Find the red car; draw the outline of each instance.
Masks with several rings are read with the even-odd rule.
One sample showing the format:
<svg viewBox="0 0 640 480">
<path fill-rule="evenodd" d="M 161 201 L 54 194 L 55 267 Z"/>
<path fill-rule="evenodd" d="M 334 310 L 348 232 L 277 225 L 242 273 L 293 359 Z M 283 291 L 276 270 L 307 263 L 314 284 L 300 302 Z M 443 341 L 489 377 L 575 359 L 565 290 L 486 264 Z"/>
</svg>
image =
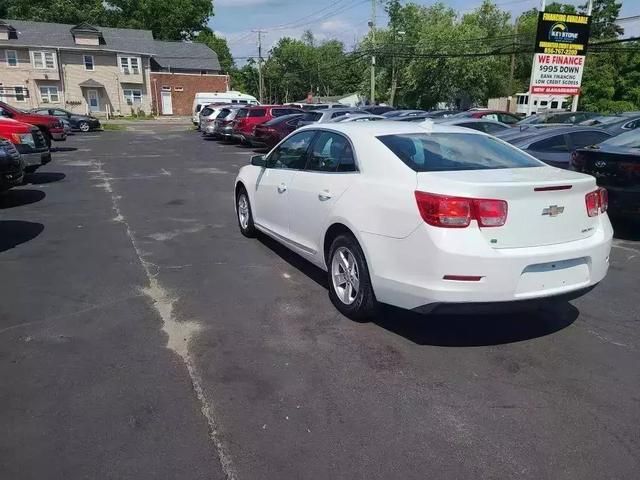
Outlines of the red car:
<svg viewBox="0 0 640 480">
<path fill-rule="evenodd" d="M 494 110 L 470 110 L 448 117 L 451 118 L 472 118 L 494 120 L 512 126 L 523 118 L 509 112 Z"/>
<path fill-rule="evenodd" d="M 232 132 L 232 138 L 238 140 L 242 143 L 248 143 L 253 135 L 256 126 L 277 117 L 297 113 L 302 113 L 301 110 L 280 105 L 262 105 L 258 106 L 253 106 L 240 109 L 233 123 Z"/>
<path fill-rule="evenodd" d="M 44 136 L 39 128 L 33 125 L 17 121 L 12 119 L 0 117 L 0 137 L 10 141 L 15 147 L 22 159 L 24 166 L 24 170 L 28 173 L 33 172 L 39 167 L 51 161 L 51 153 Z"/>
<path fill-rule="evenodd" d="M 299 119 L 303 117 L 303 113 L 291 114 L 278 117 L 272 119 L 255 127 L 253 136 L 249 140 L 253 146 L 265 146 L 271 148 L 279 143 L 283 139 L 297 128 Z"/>
<path fill-rule="evenodd" d="M 50 115 L 45 115 L 26 112 L 13 107 L 3 102 L 0 102 L 0 116 L 36 126 L 40 129 L 45 138 L 48 147 L 51 145 L 51 140 L 61 141 L 66 140 L 66 135 L 63 124 L 57 117 Z"/>
</svg>

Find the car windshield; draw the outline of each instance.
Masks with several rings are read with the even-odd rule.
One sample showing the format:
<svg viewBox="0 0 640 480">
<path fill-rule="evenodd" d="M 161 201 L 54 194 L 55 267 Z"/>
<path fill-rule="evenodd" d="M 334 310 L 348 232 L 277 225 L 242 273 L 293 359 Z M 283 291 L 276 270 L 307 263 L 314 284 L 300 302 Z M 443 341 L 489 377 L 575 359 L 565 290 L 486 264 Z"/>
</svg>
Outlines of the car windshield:
<svg viewBox="0 0 640 480">
<path fill-rule="evenodd" d="M 543 164 L 515 148 L 511 147 L 492 137 L 477 134 L 455 133 L 413 133 L 386 135 L 376 137 L 401 160 L 408 166 L 417 172 L 472 170 L 538 167 Z"/>
<path fill-rule="evenodd" d="M 624 147 L 636 149 L 640 149 L 640 129 L 630 131 L 611 138 L 601 143 L 600 145 L 615 146 L 620 147 Z"/>
</svg>

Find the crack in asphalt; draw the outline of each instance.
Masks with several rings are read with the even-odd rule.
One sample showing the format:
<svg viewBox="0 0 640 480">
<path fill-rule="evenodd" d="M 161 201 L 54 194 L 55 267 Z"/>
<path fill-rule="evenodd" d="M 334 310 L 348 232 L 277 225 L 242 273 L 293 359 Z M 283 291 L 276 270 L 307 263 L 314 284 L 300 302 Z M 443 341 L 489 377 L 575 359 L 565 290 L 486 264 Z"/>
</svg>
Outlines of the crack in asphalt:
<svg viewBox="0 0 640 480">
<path fill-rule="evenodd" d="M 201 327 L 197 322 L 178 321 L 174 314 L 174 305 L 178 298 L 171 295 L 161 284 L 158 279 L 159 267 L 155 264 L 144 259 L 144 254 L 138 246 L 137 241 L 130 226 L 120 208 L 119 201 L 121 197 L 115 194 L 111 182 L 112 178 L 104 169 L 103 163 L 92 159 L 90 172 L 92 179 L 101 182 L 94 185 L 103 189 L 109 194 L 116 220 L 124 225 L 128 237 L 147 278 L 148 286 L 141 289 L 142 294 L 149 298 L 162 321 L 162 330 L 168 335 L 167 347 L 180 356 L 187 369 L 194 393 L 200 405 L 201 412 L 207 421 L 209 436 L 217 454 L 223 473 L 228 480 L 236 480 L 237 476 L 230 455 L 220 439 L 219 433 L 214 411 L 210 401 L 206 398 L 201 379 L 191 358 L 189 350 L 189 341 L 200 331 Z"/>
</svg>

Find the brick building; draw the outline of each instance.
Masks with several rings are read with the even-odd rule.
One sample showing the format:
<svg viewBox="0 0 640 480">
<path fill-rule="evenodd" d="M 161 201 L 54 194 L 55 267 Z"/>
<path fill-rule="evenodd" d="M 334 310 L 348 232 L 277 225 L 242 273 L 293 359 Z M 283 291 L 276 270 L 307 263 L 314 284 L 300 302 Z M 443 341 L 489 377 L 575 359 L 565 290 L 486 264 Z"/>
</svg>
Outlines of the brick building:
<svg viewBox="0 0 640 480">
<path fill-rule="evenodd" d="M 216 54 L 205 45 L 197 43 L 171 42 L 164 42 L 156 41 L 158 55 L 151 58 L 151 73 L 150 78 L 152 93 L 152 103 L 156 112 L 163 115 L 191 115 L 194 97 L 197 92 L 226 92 L 229 88 L 229 76 L 219 74 L 220 65 Z"/>
<path fill-rule="evenodd" d="M 226 91 L 228 77 L 220 74 L 220 66 L 216 53 L 205 45 L 197 43 L 156 41 L 148 30 L 99 27 L 87 24 L 73 25 L 13 20 L 0 20 L 0 101 L 25 109 L 47 106 L 63 108 L 78 113 L 90 112 L 96 115 L 128 115 L 136 111 L 189 115 L 194 93 L 200 91 Z"/>
</svg>

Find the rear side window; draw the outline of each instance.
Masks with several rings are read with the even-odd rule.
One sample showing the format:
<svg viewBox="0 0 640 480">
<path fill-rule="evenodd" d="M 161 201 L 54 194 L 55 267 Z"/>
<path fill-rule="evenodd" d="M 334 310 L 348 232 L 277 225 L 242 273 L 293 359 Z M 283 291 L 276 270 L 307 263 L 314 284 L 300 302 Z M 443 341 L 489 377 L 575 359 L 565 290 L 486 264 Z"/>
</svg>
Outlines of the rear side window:
<svg viewBox="0 0 640 480">
<path fill-rule="evenodd" d="M 566 138 L 564 134 L 560 134 L 551 137 L 534 143 L 529 146 L 529 150 L 540 152 L 568 152 L 569 148 L 566 142 Z"/>
<path fill-rule="evenodd" d="M 501 122 L 509 125 L 517 123 L 519 120 L 518 118 L 510 115 L 504 114 L 498 114 L 498 120 Z"/>
<path fill-rule="evenodd" d="M 336 112 L 331 115 L 331 118 L 335 118 L 347 115 L 349 112 L 343 111 L 339 112 Z"/>
<path fill-rule="evenodd" d="M 313 145 L 306 169 L 311 171 L 328 172 L 348 172 L 355 171 L 355 163 L 351 146 L 349 142 L 341 135 L 328 132 L 322 132 L 318 136 Z"/>
<path fill-rule="evenodd" d="M 541 162 L 531 158 L 527 155 L 514 147 L 507 145 L 492 137 L 470 133 L 413 133 L 380 136 L 376 138 L 381 142 L 409 167 L 418 172 L 474 170 L 537 167 L 544 166 Z"/>
<path fill-rule="evenodd" d="M 317 121 L 322 117 L 322 113 L 320 112 L 312 111 L 310 112 L 306 112 L 302 118 L 301 120 L 304 121 L 308 121 L 313 122 Z"/>
<path fill-rule="evenodd" d="M 262 117 L 266 116 L 266 109 L 250 109 L 249 112 L 248 117 L 253 118 L 258 117 Z"/>
<path fill-rule="evenodd" d="M 596 132 L 583 131 L 581 132 L 573 132 L 569 133 L 569 137 L 570 137 L 573 148 L 581 148 L 592 145 L 598 144 L 611 137 L 603 132 Z"/>
</svg>

